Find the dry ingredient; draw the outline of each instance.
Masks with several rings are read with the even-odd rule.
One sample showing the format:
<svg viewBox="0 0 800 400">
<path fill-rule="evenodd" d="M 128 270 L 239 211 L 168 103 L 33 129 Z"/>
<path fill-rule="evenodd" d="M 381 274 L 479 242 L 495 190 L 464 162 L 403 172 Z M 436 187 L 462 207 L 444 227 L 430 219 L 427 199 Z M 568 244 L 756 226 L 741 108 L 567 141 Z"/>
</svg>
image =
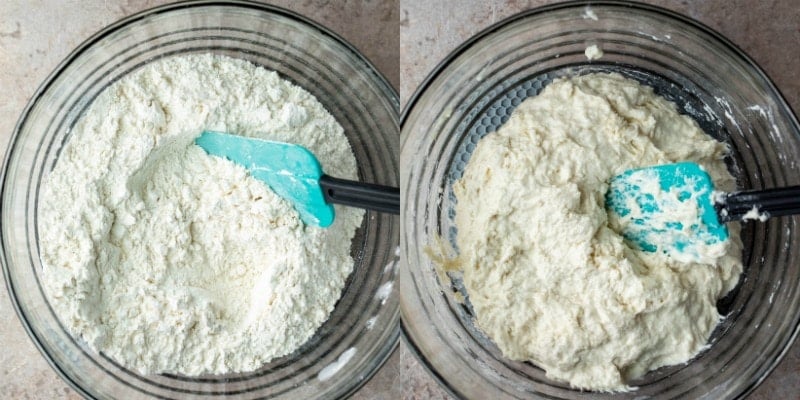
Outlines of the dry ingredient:
<svg viewBox="0 0 800 400">
<path fill-rule="evenodd" d="M 208 155 L 192 142 L 205 129 L 302 144 L 313 151 L 328 174 L 356 179 L 356 161 L 341 127 L 313 95 L 268 71 L 245 61 L 209 54 L 172 57 L 153 62 L 108 87 L 97 97 L 74 128 L 53 170 L 44 181 L 39 208 L 38 226 L 46 292 L 58 316 L 71 333 L 124 366 L 146 373 L 214 374 L 255 370 L 273 358 L 291 353 L 308 340 L 331 313 L 353 265 L 350 243 L 364 215 L 361 210 L 337 207 L 335 224 L 326 229 L 304 226 L 292 206 L 232 162 Z"/>
<path fill-rule="evenodd" d="M 600 48 L 595 44 L 594 44 L 587 47 L 584 52 L 585 57 L 589 60 L 595 60 L 599 59 L 603 57 L 604 53 L 601 48 Z"/>
<path fill-rule="evenodd" d="M 592 74 L 553 82 L 541 94 L 521 103 L 504 126 L 480 140 L 461 179 L 453 186 L 458 200 L 456 208 L 457 243 L 460 253 L 454 264 L 462 271 L 468 297 L 476 312 L 476 323 L 499 347 L 506 357 L 516 360 L 529 360 L 546 370 L 548 376 L 580 388 L 603 391 L 622 391 L 632 389 L 625 383 L 659 367 L 686 362 L 706 347 L 710 334 L 721 318 L 714 304 L 736 285 L 741 271 L 739 230 L 731 226 L 731 237 L 723 254 L 704 263 L 682 262 L 662 253 L 645 253 L 624 242 L 622 235 L 611 226 L 603 203 L 610 179 L 627 169 L 690 160 L 702 165 L 721 190 L 732 190 L 735 182 L 722 161 L 727 147 L 706 135 L 691 118 L 677 114 L 675 105 L 654 94 L 652 89 L 615 74 Z"/>
</svg>

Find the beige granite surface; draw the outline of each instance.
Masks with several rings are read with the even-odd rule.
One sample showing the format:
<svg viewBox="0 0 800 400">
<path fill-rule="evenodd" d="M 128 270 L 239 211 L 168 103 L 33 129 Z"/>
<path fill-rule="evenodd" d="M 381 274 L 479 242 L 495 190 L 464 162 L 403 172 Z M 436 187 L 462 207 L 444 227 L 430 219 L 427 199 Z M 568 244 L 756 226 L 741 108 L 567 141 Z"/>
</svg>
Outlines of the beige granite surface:
<svg viewBox="0 0 800 400">
<path fill-rule="evenodd" d="M 741 0 L 685 1 L 645 1 L 662 6 L 692 17 L 718 31 L 738 45 L 762 67 L 781 91 L 795 111 L 800 111 L 800 0 L 771 1 Z M 401 0 L 400 13 L 400 41 L 401 79 L 400 86 L 401 104 L 405 104 L 420 83 L 440 61 L 462 42 L 481 30 L 500 20 L 524 10 L 554 1 L 494 0 L 448 0 L 438 1 L 416 0 Z M 779 366 L 749 398 L 755 400 L 780 399 L 800 399 L 800 342 L 796 342 Z M 401 347 L 400 364 L 405 388 L 403 399 L 450 399 L 405 347 Z"/>
<path fill-rule="evenodd" d="M 30 97 L 45 78 L 68 53 L 85 39 L 107 25 L 125 16 L 170 1 L 154 0 L 101 1 L 97 0 L 0 0 L 0 87 L 4 95 L 0 103 L 0 151 L 4 153 L 17 118 Z M 366 55 L 397 89 L 399 82 L 398 26 L 399 22 L 398 1 L 373 1 L 277 0 L 272 3 L 298 12 L 326 26 L 342 36 Z M 82 398 L 66 385 L 49 366 L 35 348 L 23 329 L 11 305 L 4 285 L 0 297 L 0 399 L 77 399 Z M 373 379 L 354 395 L 353 399 L 395 399 L 400 396 L 401 386 L 398 370 L 400 355 L 398 350 Z"/>
<path fill-rule="evenodd" d="M 421 80 L 456 46 L 481 29 L 505 17 L 549 1 L 421 0 L 379 1 L 279 0 L 274 3 L 302 13 L 327 26 L 346 38 L 366 55 L 400 92 L 404 104 Z M 5 94 L 0 106 L 0 150 L 4 151 L 18 115 L 39 84 L 66 54 L 83 40 L 104 26 L 124 16 L 166 2 L 162 0 L 118 1 L 0 0 L 0 86 Z M 796 67 L 800 59 L 800 2 L 792 0 L 776 1 L 650 1 L 696 18 L 724 34 L 740 46 L 762 66 L 781 90 L 795 110 L 800 109 L 800 70 Z M 0 399 L 76 399 L 81 398 L 63 383 L 35 349 L 20 325 L 6 293 L 0 296 L 0 377 Z M 353 397 L 359 399 L 445 399 L 450 398 L 419 364 L 403 343 L 376 376 Z M 750 398 L 755 399 L 800 399 L 800 346 L 796 343 L 779 367 Z M 399 22 L 400 42 L 397 37 Z"/>
</svg>

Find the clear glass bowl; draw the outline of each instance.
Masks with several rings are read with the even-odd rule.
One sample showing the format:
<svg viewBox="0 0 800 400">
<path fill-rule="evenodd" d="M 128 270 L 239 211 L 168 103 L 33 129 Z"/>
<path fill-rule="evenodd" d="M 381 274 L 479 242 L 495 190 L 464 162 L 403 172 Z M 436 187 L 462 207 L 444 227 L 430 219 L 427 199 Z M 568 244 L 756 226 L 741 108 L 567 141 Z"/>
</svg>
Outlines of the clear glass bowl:
<svg viewBox="0 0 800 400">
<path fill-rule="evenodd" d="M 452 284 L 441 281 L 424 250 L 439 235 L 454 244 L 454 197 L 450 186 L 461 174 L 478 140 L 504 122 L 511 110 L 522 98 L 536 94 L 553 78 L 596 71 L 615 71 L 654 87 L 658 93 L 677 103 L 681 112 L 692 116 L 709 134 L 730 144 L 732 151 L 728 163 L 741 188 L 765 188 L 800 184 L 800 125 L 791 110 L 765 74 L 744 53 L 720 35 L 690 19 L 656 7 L 617 1 L 557 4 L 516 15 L 489 28 L 460 46 L 425 80 L 403 113 L 401 128 L 402 257 L 400 301 L 404 335 L 412 349 L 443 386 L 459 397 L 482 399 L 525 398 L 571 399 L 699 398 L 720 399 L 743 397 L 753 390 L 778 363 L 798 333 L 800 314 L 800 241 L 797 217 L 774 218 L 765 223 L 743 223 L 745 271 L 737 288 L 717 305 L 726 317 L 711 336 L 710 347 L 688 363 L 656 370 L 631 383 L 639 388 L 635 392 L 614 394 L 582 392 L 546 378 L 544 371 L 531 364 L 504 359 L 497 347 L 474 326 L 471 308 L 458 302 L 454 293 L 466 294 L 456 274 Z M 598 61 L 589 62 L 583 53 L 587 46 L 597 43 L 606 54 Z"/>
<path fill-rule="evenodd" d="M 399 98 L 388 83 L 360 53 L 332 32 L 294 13 L 268 6 L 244 2 L 201 2 L 176 4 L 149 10 L 115 23 L 87 40 L 61 63 L 33 97 L 20 118 L 6 156 L 2 184 L 2 261 L 6 281 L 18 314 L 33 341 L 54 368 L 79 393 L 91 398 L 218 398 L 221 394 L 242 398 L 338 398 L 354 393 L 383 364 L 399 341 L 399 301 L 395 290 L 385 296 L 395 279 L 399 228 L 398 218 L 368 211 L 351 248 L 356 264 L 343 293 L 330 318 L 305 345 L 291 355 L 278 359 L 251 373 L 194 377 L 167 375 L 139 375 L 88 349 L 85 344 L 69 335 L 58 320 L 42 291 L 36 226 L 38 190 L 43 177 L 51 170 L 63 145 L 69 140 L 69 130 L 100 91 L 129 72 L 159 58 L 180 54 L 210 52 L 245 59 L 275 71 L 314 94 L 342 125 L 356 156 L 362 181 L 398 185 L 399 126 Z M 355 355 L 345 363 L 334 364 L 342 353 L 355 347 Z M 341 367 L 330 379 L 319 380 L 320 370 L 333 364 L 323 377 L 337 366 Z"/>
</svg>

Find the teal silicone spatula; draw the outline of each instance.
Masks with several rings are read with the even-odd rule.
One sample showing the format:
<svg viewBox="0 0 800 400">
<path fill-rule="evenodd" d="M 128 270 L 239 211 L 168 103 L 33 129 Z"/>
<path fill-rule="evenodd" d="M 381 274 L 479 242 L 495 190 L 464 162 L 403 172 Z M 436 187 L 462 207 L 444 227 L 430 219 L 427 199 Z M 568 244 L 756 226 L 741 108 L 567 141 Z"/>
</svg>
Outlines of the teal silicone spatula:
<svg viewBox="0 0 800 400">
<path fill-rule="evenodd" d="M 700 247 L 722 242 L 729 237 L 725 222 L 753 219 L 764 221 L 769 218 L 800 213 L 800 186 L 763 190 L 745 191 L 730 193 L 715 192 L 711 178 L 698 164 L 691 162 L 677 163 L 629 170 L 613 178 L 606 196 L 606 207 L 611 217 L 621 221 L 623 236 L 642 250 L 649 252 L 660 250 L 667 252 L 692 253 Z"/>
<path fill-rule="evenodd" d="M 330 177 L 324 173 L 318 160 L 309 150 L 302 146 L 288 143 L 263 140 L 216 132 L 205 131 L 194 142 L 211 155 L 225 158 L 244 167 L 255 178 L 264 182 L 279 196 L 291 202 L 300 215 L 301 220 L 308 225 L 326 227 L 333 223 L 335 215 L 333 203 L 390 213 L 399 214 L 399 188 L 378 185 Z"/>
</svg>

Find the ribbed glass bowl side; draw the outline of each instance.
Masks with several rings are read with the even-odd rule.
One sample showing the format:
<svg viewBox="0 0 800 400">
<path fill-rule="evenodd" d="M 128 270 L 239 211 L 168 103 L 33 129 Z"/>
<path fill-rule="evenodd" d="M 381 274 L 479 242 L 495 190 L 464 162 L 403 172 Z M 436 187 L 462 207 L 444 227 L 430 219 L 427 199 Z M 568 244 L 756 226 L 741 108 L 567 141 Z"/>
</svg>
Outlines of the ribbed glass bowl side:
<svg viewBox="0 0 800 400">
<path fill-rule="evenodd" d="M 734 398 L 750 392 L 772 370 L 797 334 L 800 311 L 800 272 L 797 267 L 800 241 L 793 217 L 743 225 L 745 272 L 737 289 L 717 306 L 728 316 L 712 334 L 711 347 L 687 364 L 660 369 L 631 384 L 639 388 L 633 393 L 613 395 L 574 391 L 565 384 L 547 379 L 543 371 L 529 363 L 510 362 L 473 324 L 471 309 L 455 300 L 454 292 L 464 292 L 456 275 L 452 285 L 441 281 L 424 250 L 438 235 L 453 243 L 456 228 L 453 223 L 455 199 L 450 186 L 460 175 L 479 139 L 503 123 L 520 99 L 533 95 L 556 77 L 600 71 L 617 72 L 655 87 L 658 93 L 677 103 L 680 111 L 695 118 L 707 133 L 728 143 L 732 149 L 729 165 L 741 188 L 769 188 L 799 183 L 800 126 L 784 100 L 759 68 L 725 39 L 688 19 L 658 8 L 619 2 L 559 4 L 518 15 L 489 29 L 457 50 L 428 79 L 406 109 L 401 130 L 402 239 L 401 308 L 406 338 L 425 364 L 453 393 L 469 398 L 636 398 L 644 395 L 659 398 Z M 588 62 L 583 51 L 592 43 L 600 46 L 605 54 L 599 62 Z"/>
<path fill-rule="evenodd" d="M 396 249 L 399 242 L 399 222 L 393 217 L 368 211 L 351 248 L 356 264 L 344 292 L 329 320 L 297 352 L 272 362 L 252 373 L 188 377 L 168 375 L 141 375 L 120 366 L 69 335 L 58 320 L 43 293 L 36 230 L 36 209 L 41 181 L 53 167 L 64 144 L 69 140 L 69 131 L 94 98 L 106 87 L 130 72 L 154 60 L 182 54 L 210 52 L 245 59 L 274 71 L 314 94 L 343 127 L 357 159 L 360 180 L 397 186 L 399 165 L 399 100 L 394 90 L 358 52 L 339 37 L 312 22 L 285 10 L 246 2 L 196 2 L 161 7 L 124 19 L 92 37 L 61 64 L 30 102 L 20 119 L 7 154 L 2 187 L 2 239 L 4 276 L 21 320 L 39 349 L 62 377 L 82 394 L 98 398 L 207 398 L 227 395 L 242 398 L 341 398 L 358 389 L 387 360 L 399 337 L 399 301 L 395 290 L 384 296 L 396 278 Z M 332 364 L 348 349 L 355 349 L 355 355 L 328 379 L 320 379 L 319 371 Z"/>
</svg>

